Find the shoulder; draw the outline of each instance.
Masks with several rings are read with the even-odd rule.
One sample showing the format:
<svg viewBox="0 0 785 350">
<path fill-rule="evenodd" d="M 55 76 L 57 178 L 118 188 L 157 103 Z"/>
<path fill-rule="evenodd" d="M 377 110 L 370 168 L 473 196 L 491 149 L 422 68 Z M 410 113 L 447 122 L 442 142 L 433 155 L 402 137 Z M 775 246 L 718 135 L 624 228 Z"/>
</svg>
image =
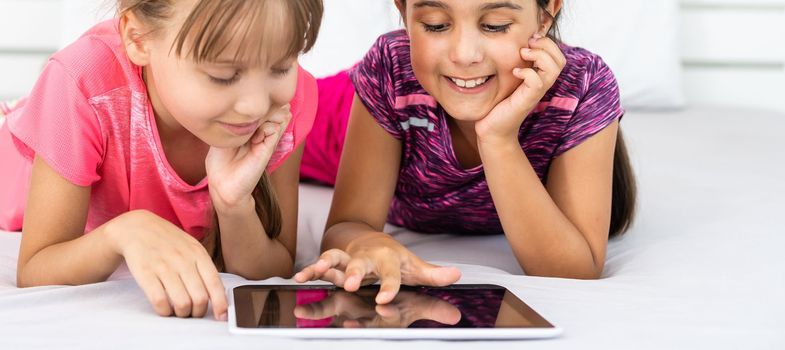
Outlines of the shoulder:
<svg viewBox="0 0 785 350">
<path fill-rule="evenodd" d="M 318 103 L 318 89 L 316 80 L 309 72 L 298 66 L 298 79 L 295 94 L 290 103 L 292 115 L 295 137 L 295 143 L 299 143 L 305 138 L 312 128 L 315 119 Z"/>
<path fill-rule="evenodd" d="M 50 60 L 58 63 L 64 71 L 74 82 L 87 98 L 97 96 L 129 84 L 128 76 L 133 73 L 134 68 L 128 59 L 122 46 L 120 36 L 117 30 L 117 20 L 111 20 L 100 23 L 91 29 L 71 44 L 53 55 Z"/>
<path fill-rule="evenodd" d="M 410 48 L 410 41 L 407 33 L 403 28 L 398 30 L 392 31 L 381 35 L 374 44 L 370 52 L 377 51 L 387 56 L 397 56 L 402 55 L 409 56 Z"/>
<path fill-rule="evenodd" d="M 567 96 L 576 98 L 580 98 L 588 92 L 599 80 L 615 85 L 616 81 L 612 72 L 608 66 L 600 56 L 583 48 L 560 44 L 567 62 L 560 75 L 551 92 L 557 96 Z"/>
<path fill-rule="evenodd" d="M 607 67 L 607 65 L 600 56 L 586 49 L 562 44 L 561 47 L 567 61 L 565 68 L 565 70 L 569 70 L 578 73 L 590 73 L 601 67 Z"/>
<path fill-rule="evenodd" d="M 366 73 L 373 71 L 387 75 L 396 80 L 400 80 L 413 74 L 410 55 L 410 43 L 408 35 L 405 30 L 397 30 L 381 35 L 369 50 L 365 57 L 356 68 Z"/>
<path fill-rule="evenodd" d="M 375 94 L 382 94 L 393 100 L 398 96 L 405 96 L 415 94 L 427 94 L 416 78 L 411 64 L 410 47 L 410 40 L 405 30 L 396 30 L 380 36 L 368 52 L 363 60 L 350 70 L 350 75 L 357 91 L 370 90 Z"/>
</svg>

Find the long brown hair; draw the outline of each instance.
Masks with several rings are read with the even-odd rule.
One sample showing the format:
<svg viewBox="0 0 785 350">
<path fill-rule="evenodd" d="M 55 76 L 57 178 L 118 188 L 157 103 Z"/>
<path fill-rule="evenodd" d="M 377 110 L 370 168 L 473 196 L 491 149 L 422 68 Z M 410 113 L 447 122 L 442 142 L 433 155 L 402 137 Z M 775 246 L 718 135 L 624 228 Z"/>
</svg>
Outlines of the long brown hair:
<svg viewBox="0 0 785 350">
<path fill-rule="evenodd" d="M 611 213 L 609 231 L 609 239 L 623 234 L 631 225 L 634 219 L 637 196 L 637 187 L 633 170 L 630 162 L 628 153 L 621 128 L 619 128 L 614 152 L 613 169 L 612 198 Z M 553 15 L 547 10 L 551 0 L 536 0 L 537 5 L 543 15 L 550 16 L 553 20 L 547 36 L 556 42 L 561 44 L 558 22 L 562 12 Z M 407 0 L 396 0 L 405 6 Z"/>
<path fill-rule="evenodd" d="M 216 60 L 232 43 L 242 43 L 235 54 L 234 61 L 248 63 L 258 63 L 265 59 L 272 62 L 309 51 L 313 46 L 318 35 L 323 13 L 323 0 L 260 0 L 256 1 L 234 0 L 199 0 L 186 19 L 171 47 L 178 56 L 186 57 L 198 62 Z M 275 193 L 265 171 L 252 193 L 255 203 L 255 210 L 269 238 L 275 238 L 280 234 L 283 220 Z M 163 23 L 171 18 L 175 0 L 118 0 L 119 13 L 133 13 L 154 32 L 162 27 Z M 221 246 L 220 231 L 217 214 L 213 211 L 211 227 L 202 241 L 220 271 L 225 269 Z M 286 44 L 285 50 L 269 50 L 270 42 Z"/>
</svg>

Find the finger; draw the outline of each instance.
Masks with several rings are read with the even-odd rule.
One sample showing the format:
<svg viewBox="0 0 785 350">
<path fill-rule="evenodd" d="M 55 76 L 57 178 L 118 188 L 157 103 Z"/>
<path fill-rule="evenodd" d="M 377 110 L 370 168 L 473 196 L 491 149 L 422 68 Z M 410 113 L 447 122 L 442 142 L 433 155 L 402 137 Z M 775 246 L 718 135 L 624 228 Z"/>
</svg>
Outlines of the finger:
<svg viewBox="0 0 785 350">
<path fill-rule="evenodd" d="M 331 249 L 324 252 L 320 257 L 320 262 L 323 261 L 327 264 L 325 265 L 323 264 L 319 267 L 324 267 L 324 272 L 329 268 L 337 268 L 343 270 L 345 270 L 348 264 L 351 259 L 350 255 L 344 251 L 339 249 Z"/>
<path fill-rule="evenodd" d="M 545 51 L 553 60 L 558 66 L 563 67 L 566 65 L 566 58 L 563 52 L 557 43 L 551 39 L 546 37 L 537 35 L 529 40 L 529 47 L 533 49 L 541 49 Z"/>
<path fill-rule="evenodd" d="M 343 288 L 347 291 L 354 292 L 358 290 L 362 283 L 368 271 L 367 267 L 368 263 L 363 259 L 351 259 L 347 265 L 346 270 L 346 277 Z"/>
<path fill-rule="evenodd" d="M 378 273 L 381 283 L 378 295 L 377 295 L 375 300 L 377 304 L 386 304 L 392 301 L 400 290 L 401 278 L 401 266 L 400 262 L 394 261 L 384 261 L 378 265 Z"/>
<path fill-rule="evenodd" d="M 523 48 L 521 51 L 521 57 L 527 61 L 533 62 L 532 68 L 536 70 L 544 82 L 545 81 L 547 85 L 551 85 L 558 77 L 562 69 L 553 58 L 550 54 L 541 49 L 535 49 Z"/>
<path fill-rule="evenodd" d="M 311 320 L 318 320 L 338 315 L 339 313 L 335 299 L 328 297 L 328 298 L 318 302 L 310 303 L 297 306 L 294 313 L 296 317 Z"/>
<path fill-rule="evenodd" d="M 278 132 L 280 128 L 280 124 L 275 123 L 267 121 L 262 124 L 254 135 L 252 139 L 252 143 L 255 144 L 265 143 L 265 141 L 274 139 L 274 137 Z M 277 142 L 277 139 L 274 141 Z"/>
<path fill-rule="evenodd" d="M 321 278 L 331 270 L 331 269 L 336 268 L 340 270 L 344 270 L 351 257 L 343 251 L 338 249 L 332 249 L 322 253 L 322 254 L 317 262 L 306 267 L 295 275 L 295 281 L 302 283 L 311 280 L 316 280 Z"/>
<path fill-rule="evenodd" d="M 290 104 L 286 104 L 273 113 L 267 121 L 279 124 L 286 124 L 291 118 Z"/>
<path fill-rule="evenodd" d="M 343 328 L 351 328 L 353 329 L 358 328 L 362 328 L 363 326 L 359 321 L 351 319 L 347 319 L 349 320 L 345 320 L 342 324 Z"/>
<path fill-rule="evenodd" d="M 224 285 L 216 268 L 212 261 L 205 253 L 201 258 L 197 259 L 196 266 L 200 277 L 203 282 L 212 305 L 213 314 L 216 320 L 223 321 L 227 320 L 228 303 Z"/>
<path fill-rule="evenodd" d="M 301 283 L 318 280 L 326 281 L 331 283 L 342 288 L 345 280 L 345 275 L 343 271 L 336 269 L 330 269 L 322 273 L 312 266 L 310 266 L 297 273 L 294 277 L 296 282 Z"/>
<path fill-rule="evenodd" d="M 136 278 L 138 284 L 153 307 L 154 311 L 161 316 L 171 316 L 173 311 L 169 302 L 168 297 L 161 282 L 155 275 L 149 274 L 145 274 Z"/>
<path fill-rule="evenodd" d="M 427 319 L 436 321 L 443 324 L 454 325 L 460 321 L 462 316 L 460 310 L 456 307 L 449 303 L 440 299 L 432 298 L 430 305 L 419 309 L 420 311 L 420 315 L 419 319 Z"/>
<path fill-rule="evenodd" d="M 523 80 L 523 84 L 519 88 L 518 90 L 526 88 L 530 89 L 534 92 L 539 92 L 544 87 L 544 83 L 540 76 L 534 69 L 530 68 L 515 68 L 512 73 L 518 78 Z"/>
<path fill-rule="evenodd" d="M 375 310 L 378 315 L 377 317 L 373 319 L 370 326 L 374 328 L 395 328 L 408 327 L 408 324 L 404 324 L 402 319 L 403 315 L 400 311 L 398 307 L 391 305 L 377 305 Z"/>
<path fill-rule="evenodd" d="M 428 263 L 418 258 L 414 263 L 417 267 L 416 268 L 417 273 L 414 276 L 413 284 L 433 286 L 447 286 L 456 282 L 460 279 L 461 273 L 459 269 L 452 267 L 442 267 Z"/>
<path fill-rule="evenodd" d="M 395 319 L 400 320 L 401 316 L 401 313 L 399 308 L 393 305 L 389 304 L 383 305 L 377 305 L 374 310 L 384 319 Z"/>
<path fill-rule="evenodd" d="M 295 274 L 294 279 L 297 283 L 302 283 L 310 281 L 319 280 L 322 274 L 317 272 L 315 264 L 310 265 L 304 268 L 299 272 Z"/>
<path fill-rule="evenodd" d="M 266 123 L 262 123 L 252 136 L 251 141 L 253 144 L 257 144 L 262 142 L 265 138 L 266 136 L 263 127 Z"/>
<path fill-rule="evenodd" d="M 346 276 L 344 272 L 340 270 L 336 269 L 330 269 L 323 275 L 323 279 L 330 282 L 339 287 L 343 288 L 345 284 Z"/>
<path fill-rule="evenodd" d="M 307 266 L 300 271 L 295 274 L 293 278 L 297 283 L 303 283 L 317 279 L 314 264 Z"/>
<path fill-rule="evenodd" d="M 174 314 L 178 317 L 183 318 L 191 316 L 192 306 L 192 301 L 179 275 L 174 273 L 165 273 L 160 276 L 160 279 L 169 298 L 170 303 L 174 310 Z"/>
<path fill-rule="evenodd" d="M 206 314 L 209 298 L 206 288 L 198 271 L 194 264 L 193 268 L 182 271 L 180 276 L 187 291 L 190 296 L 192 303 L 192 309 L 190 313 L 192 317 L 202 317 Z"/>
</svg>

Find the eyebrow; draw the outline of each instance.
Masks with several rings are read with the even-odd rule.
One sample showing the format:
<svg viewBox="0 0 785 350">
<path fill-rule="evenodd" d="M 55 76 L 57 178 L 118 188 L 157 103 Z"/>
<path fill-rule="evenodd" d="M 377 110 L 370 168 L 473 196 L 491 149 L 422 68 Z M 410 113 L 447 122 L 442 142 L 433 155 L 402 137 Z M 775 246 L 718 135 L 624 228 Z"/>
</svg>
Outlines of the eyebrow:
<svg viewBox="0 0 785 350">
<path fill-rule="evenodd" d="M 485 12 L 498 9 L 504 9 L 521 10 L 523 9 L 520 5 L 513 3 L 509 1 L 501 1 L 503 2 L 498 2 L 490 3 L 483 5 L 481 8 L 482 11 Z"/>
<path fill-rule="evenodd" d="M 423 1 L 419 1 L 412 6 L 416 9 L 427 7 L 431 7 L 443 9 L 449 9 L 449 6 L 448 6 L 444 3 L 440 1 L 432 0 L 421 0 Z"/>
<path fill-rule="evenodd" d="M 505 9 L 520 10 L 524 9 L 519 5 L 508 1 L 502 1 L 500 2 L 495 2 L 486 4 L 481 7 L 481 11 L 485 12 L 497 9 Z M 429 7 L 444 9 L 449 9 L 449 6 L 441 1 L 433 0 L 423 0 L 418 2 L 413 5 L 415 9 Z"/>
<path fill-rule="evenodd" d="M 210 65 L 211 64 L 218 66 L 224 66 L 234 68 L 245 69 L 248 65 L 246 62 L 242 61 L 237 61 L 229 59 L 219 59 L 214 61 L 210 61 Z"/>
</svg>

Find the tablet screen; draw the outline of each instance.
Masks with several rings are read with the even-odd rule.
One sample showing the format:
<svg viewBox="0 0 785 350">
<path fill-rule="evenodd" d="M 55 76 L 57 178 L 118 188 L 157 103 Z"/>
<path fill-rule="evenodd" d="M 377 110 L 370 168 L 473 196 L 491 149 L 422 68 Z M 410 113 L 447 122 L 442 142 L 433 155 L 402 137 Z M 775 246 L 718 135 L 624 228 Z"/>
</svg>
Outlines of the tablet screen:
<svg viewBox="0 0 785 350">
<path fill-rule="evenodd" d="M 233 289 L 236 323 L 239 328 L 554 328 L 551 324 L 529 307 L 511 292 L 500 286 L 488 285 L 456 285 L 448 287 L 412 287 L 402 286 L 400 292 L 390 304 L 377 305 L 374 300 L 379 286 L 365 286 L 354 294 L 335 287 L 300 285 L 274 286 L 266 285 L 245 285 Z"/>
</svg>

